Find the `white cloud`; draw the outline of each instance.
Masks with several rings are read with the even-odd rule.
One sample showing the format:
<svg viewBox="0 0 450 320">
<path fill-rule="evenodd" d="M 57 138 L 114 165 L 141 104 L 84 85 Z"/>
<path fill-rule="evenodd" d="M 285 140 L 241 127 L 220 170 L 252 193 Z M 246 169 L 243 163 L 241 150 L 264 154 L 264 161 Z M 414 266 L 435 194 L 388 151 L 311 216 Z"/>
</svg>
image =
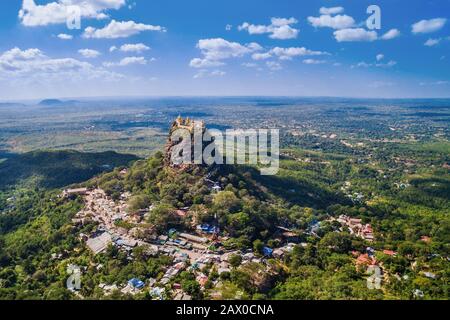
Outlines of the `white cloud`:
<svg viewBox="0 0 450 320">
<path fill-rule="evenodd" d="M 120 47 L 120 51 L 125 52 L 134 52 L 141 53 L 141 52 L 150 50 L 150 47 L 149 47 L 142 43 L 139 43 L 135 44 L 125 44 Z"/>
<path fill-rule="evenodd" d="M 376 67 L 387 68 L 392 67 L 398 64 L 397 63 L 397 62 L 393 60 L 391 60 L 386 63 L 379 63 L 375 64 Z"/>
<path fill-rule="evenodd" d="M 422 20 L 413 24 L 412 27 L 412 33 L 416 34 L 421 33 L 430 33 L 438 31 L 443 28 L 443 27 L 446 23 L 447 19 L 445 18 L 436 18 L 434 19 L 426 20 Z"/>
<path fill-rule="evenodd" d="M 212 61 L 207 59 L 195 58 L 190 61 L 190 66 L 194 68 L 207 68 L 220 66 L 224 65 L 224 63 L 220 61 Z"/>
<path fill-rule="evenodd" d="M 274 61 L 268 61 L 267 60 L 266 65 L 269 69 L 273 71 L 277 71 L 282 69 L 282 65 L 278 62 Z"/>
<path fill-rule="evenodd" d="M 115 81 L 123 78 L 123 75 L 110 72 L 101 68 L 94 67 L 92 64 L 71 58 L 62 58 L 54 59 L 47 56 L 40 50 L 35 48 L 24 50 L 18 48 L 14 48 L 0 55 L 0 76 L 5 75 L 9 79 L 24 79 L 28 81 L 36 80 L 38 82 L 51 82 L 55 83 L 68 82 L 78 80 L 82 81 L 95 79 L 99 79 L 103 81 Z"/>
<path fill-rule="evenodd" d="M 102 54 L 98 51 L 90 49 L 81 49 L 77 51 L 84 57 L 87 58 L 96 58 Z"/>
<path fill-rule="evenodd" d="M 394 66 L 397 65 L 397 62 L 393 60 L 391 60 L 386 63 L 379 63 L 381 62 L 375 63 L 368 63 L 363 61 L 351 66 L 351 68 L 356 68 L 354 67 L 361 68 L 377 67 L 382 68 L 389 68 Z M 377 61 L 379 61 L 378 58 Z M 384 59 L 384 56 L 383 57 Z"/>
<path fill-rule="evenodd" d="M 258 43 L 252 43 L 244 45 L 236 42 L 231 42 L 221 38 L 213 38 L 211 39 L 202 39 L 198 41 L 197 47 L 201 52 L 203 56 L 202 58 L 195 58 L 190 61 L 190 66 L 196 68 L 206 68 L 219 66 L 225 64 L 221 61 L 231 58 L 241 57 L 245 55 L 253 53 L 263 49 Z"/>
<path fill-rule="evenodd" d="M 249 68 L 254 68 L 258 67 L 258 64 L 254 63 L 246 62 L 248 63 L 242 63 L 242 66 Z"/>
<path fill-rule="evenodd" d="M 132 21 L 120 22 L 112 20 L 108 25 L 101 29 L 97 29 L 93 27 L 87 27 L 84 32 L 83 37 L 86 38 L 107 39 L 124 38 L 132 36 L 140 33 L 146 31 L 154 31 L 165 32 L 166 30 L 165 28 L 160 26 L 148 25 Z"/>
<path fill-rule="evenodd" d="M 438 80 L 440 81 L 428 82 L 422 82 L 421 81 L 420 86 L 439 86 L 446 85 L 450 84 L 450 81 L 442 80 Z"/>
<path fill-rule="evenodd" d="M 221 70 L 208 71 L 208 70 L 203 69 L 201 70 L 200 70 L 195 74 L 193 78 L 196 79 L 207 77 L 220 77 L 226 75 L 226 72 L 225 72 Z"/>
<path fill-rule="evenodd" d="M 390 30 L 381 36 L 381 39 L 384 40 L 390 40 L 399 37 L 401 33 L 400 32 L 398 29 L 392 29 Z"/>
<path fill-rule="evenodd" d="M 226 32 L 227 31 L 231 31 L 233 27 L 231 24 L 227 24 L 225 27 Z"/>
<path fill-rule="evenodd" d="M 252 55 L 252 59 L 255 60 L 265 60 L 271 58 L 272 56 L 270 52 L 265 52 L 267 53 L 255 53 Z"/>
<path fill-rule="evenodd" d="M 325 7 L 321 7 L 320 10 L 320 14 L 325 15 L 333 15 L 341 13 L 345 12 L 343 7 L 331 7 L 329 8 Z"/>
<path fill-rule="evenodd" d="M 334 16 L 326 15 L 322 15 L 318 17 L 308 17 L 308 20 L 311 25 L 317 28 L 320 27 L 327 27 L 335 29 L 344 29 L 353 27 L 355 24 L 355 20 L 351 17 L 347 15 L 338 15 Z"/>
<path fill-rule="evenodd" d="M 302 61 L 304 62 L 302 63 L 307 64 L 313 65 L 318 64 L 323 64 L 327 62 L 324 60 L 308 59 L 306 59 Z"/>
<path fill-rule="evenodd" d="M 339 42 L 346 42 L 367 41 L 373 41 L 377 40 L 377 33 L 374 31 L 368 31 L 362 28 L 354 28 L 350 29 L 346 29 L 338 30 L 334 32 L 335 39 Z"/>
<path fill-rule="evenodd" d="M 37 5 L 34 0 L 23 0 L 21 8 L 18 15 L 22 24 L 26 26 L 44 26 L 52 24 L 59 24 L 66 23 L 68 16 L 68 7 L 76 5 L 80 8 L 81 16 L 83 18 L 105 19 L 108 16 L 103 12 L 110 9 L 118 9 L 125 5 L 126 0 L 61 0 L 55 1 L 42 5 Z"/>
<path fill-rule="evenodd" d="M 109 50 L 109 52 L 113 52 L 119 49 L 115 46 L 111 46 Z"/>
<path fill-rule="evenodd" d="M 426 46 L 430 47 L 435 46 L 440 43 L 442 39 L 440 38 L 435 39 L 431 38 L 427 40 L 424 44 Z"/>
<path fill-rule="evenodd" d="M 376 56 L 376 60 L 379 61 L 380 61 L 384 59 L 384 54 L 379 54 Z"/>
<path fill-rule="evenodd" d="M 291 60 L 295 57 L 302 56 L 312 56 L 325 55 L 329 55 L 329 53 L 320 51 L 316 51 L 310 50 L 304 47 L 292 47 L 286 48 L 276 47 L 269 51 L 270 55 L 276 56 L 281 60 Z"/>
<path fill-rule="evenodd" d="M 73 39 L 73 36 L 71 35 L 66 34 L 62 33 L 60 34 L 58 34 L 57 37 L 62 40 L 69 40 Z"/>
<path fill-rule="evenodd" d="M 250 35 L 259 34 L 269 34 L 269 38 L 282 40 L 289 39 L 294 39 L 298 37 L 299 30 L 292 27 L 293 24 L 297 24 L 299 22 L 294 18 L 277 18 L 273 17 L 275 18 L 271 18 L 271 25 L 256 25 L 245 22 L 237 28 L 239 31 L 246 30 Z"/>
<path fill-rule="evenodd" d="M 117 63 L 111 62 L 105 62 L 102 64 L 106 67 L 113 67 L 117 66 L 119 67 L 123 67 L 131 65 L 145 65 L 149 62 L 143 57 L 125 57 Z"/>
</svg>

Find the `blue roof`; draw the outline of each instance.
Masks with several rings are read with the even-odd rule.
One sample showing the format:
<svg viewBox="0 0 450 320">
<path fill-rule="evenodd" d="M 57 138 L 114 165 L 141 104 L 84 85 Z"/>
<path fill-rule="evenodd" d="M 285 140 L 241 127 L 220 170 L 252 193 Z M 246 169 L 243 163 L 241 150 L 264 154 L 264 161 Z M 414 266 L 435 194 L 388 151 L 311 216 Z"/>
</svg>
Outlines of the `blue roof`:
<svg viewBox="0 0 450 320">
<path fill-rule="evenodd" d="M 145 285 L 146 284 L 142 281 L 138 279 L 134 278 L 130 280 L 129 279 L 128 284 L 131 286 L 135 288 L 140 289 L 144 287 Z"/>
<path fill-rule="evenodd" d="M 273 252 L 273 249 L 272 249 L 268 247 L 264 247 L 263 250 L 263 254 L 266 256 L 271 256 Z"/>
</svg>

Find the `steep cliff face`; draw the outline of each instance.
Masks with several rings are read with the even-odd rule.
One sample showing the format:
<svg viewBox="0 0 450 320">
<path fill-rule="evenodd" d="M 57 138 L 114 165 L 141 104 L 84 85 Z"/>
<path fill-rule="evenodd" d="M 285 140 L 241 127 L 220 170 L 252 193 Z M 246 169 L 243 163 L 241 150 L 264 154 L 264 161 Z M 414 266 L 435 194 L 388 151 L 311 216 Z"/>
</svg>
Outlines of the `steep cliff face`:
<svg viewBox="0 0 450 320">
<path fill-rule="evenodd" d="M 194 160 L 194 133 L 200 133 L 203 135 L 206 129 L 203 121 L 195 121 L 188 118 L 184 119 L 179 116 L 172 124 L 169 131 L 169 135 L 168 140 L 165 147 L 165 156 L 164 161 L 166 166 L 183 171 L 191 168 L 197 166 L 193 164 Z M 181 143 L 181 140 L 174 135 L 175 132 L 180 129 L 185 131 L 189 133 L 191 141 L 191 164 L 175 164 L 172 160 L 172 156 L 174 152 L 174 147 Z"/>
</svg>

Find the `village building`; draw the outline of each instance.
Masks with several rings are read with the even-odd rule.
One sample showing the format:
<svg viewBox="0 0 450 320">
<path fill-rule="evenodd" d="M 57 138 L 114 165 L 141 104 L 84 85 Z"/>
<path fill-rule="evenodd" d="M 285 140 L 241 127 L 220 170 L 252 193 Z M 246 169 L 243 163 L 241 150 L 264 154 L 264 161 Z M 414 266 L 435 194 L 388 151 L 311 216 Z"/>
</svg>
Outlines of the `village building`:
<svg viewBox="0 0 450 320">
<path fill-rule="evenodd" d="M 110 234 L 106 232 L 95 238 L 91 238 L 87 240 L 86 244 L 91 250 L 94 254 L 97 254 L 103 252 L 108 246 L 108 245 L 112 243 L 112 238 Z"/>
</svg>

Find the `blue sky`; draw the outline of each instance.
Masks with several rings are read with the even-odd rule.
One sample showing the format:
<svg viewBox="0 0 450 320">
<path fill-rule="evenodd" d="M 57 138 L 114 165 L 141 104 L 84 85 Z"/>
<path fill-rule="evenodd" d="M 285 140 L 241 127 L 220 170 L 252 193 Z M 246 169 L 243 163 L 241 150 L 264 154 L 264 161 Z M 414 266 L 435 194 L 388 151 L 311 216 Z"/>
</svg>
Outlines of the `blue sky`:
<svg viewBox="0 0 450 320">
<path fill-rule="evenodd" d="M 264 95 L 305 96 L 389 97 L 450 97 L 450 0 L 427 1 L 417 0 L 358 1 L 230 0 L 34 0 L 9 0 L 2 3 L 0 14 L 0 100 L 35 99 L 51 97 L 130 96 Z M 370 16 L 366 11 L 370 4 L 377 4 L 381 10 L 381 29 L 369 30 L 365 22 Z M 74 5 L 81 9 L 81 29 L 68 29 L 66 20 Z"/>
</svg>

